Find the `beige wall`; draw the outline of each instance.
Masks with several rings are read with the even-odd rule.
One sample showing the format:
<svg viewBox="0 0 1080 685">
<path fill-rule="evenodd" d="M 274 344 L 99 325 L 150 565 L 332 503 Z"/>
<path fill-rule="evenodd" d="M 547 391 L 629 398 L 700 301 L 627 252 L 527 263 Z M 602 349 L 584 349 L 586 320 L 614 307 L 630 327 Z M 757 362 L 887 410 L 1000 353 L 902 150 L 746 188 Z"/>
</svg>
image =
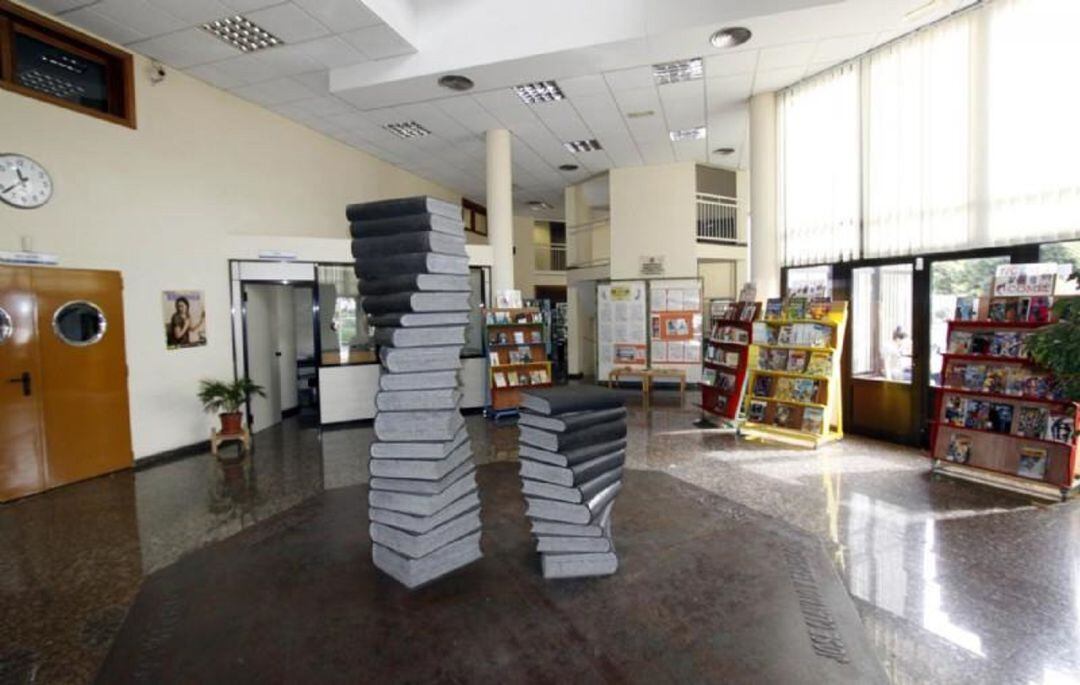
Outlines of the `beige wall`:
<svg viewBox="0 0 1080 685">
<path fill-rule="evenodd" d="M 206 439 L 209 422 L 194 397 L 197 381 L 205 376 L 232 377 L 227 261 L 241 236 L 245 252 L 256 253 L 261 245 L 290 244 L 304 256 L 307 240 L 283 240 L 273 237 L 346 238 L 346 203 L 426 193 L 457 202 L 457 194 L 173 70 L 159 86 L 148 83 L 146 60 L 138 58 L 135 65 L 139 129 L 133 130 L 0 90 L 0 149 L 31 155 L 51 172 L 56 188 L 54 200 L 40 210 L 20 211 L 0 205 L 0 250 L 18 250 L 21 236 L 29 237 L 35 250 L 58 254 L 64 267 L 120 270 L 123 275 L 132 424 L 135 456 L 143 456 Z M 161 291 L 167 289 L 204 289 L 208 314 L 208 346 L 201 348 L 167 352 L 162 337 Z"/>
<path fill-rule="evenodd" d="M 664 256 L 666 271 L 663 277 L 697 277 L 695 179 L 696 165 L 692 162 L 612 169 L 610 173 L 611 231 L 611 279 L 639 278 L 641 257 Z"/>
</svg>

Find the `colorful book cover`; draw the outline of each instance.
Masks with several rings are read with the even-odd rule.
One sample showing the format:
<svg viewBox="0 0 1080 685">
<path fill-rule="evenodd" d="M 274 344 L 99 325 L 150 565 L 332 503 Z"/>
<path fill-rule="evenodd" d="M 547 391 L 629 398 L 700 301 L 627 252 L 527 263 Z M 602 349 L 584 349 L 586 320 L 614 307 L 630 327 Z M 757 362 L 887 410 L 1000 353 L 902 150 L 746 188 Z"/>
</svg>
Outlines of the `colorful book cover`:
<svg viewBox="0 0 1080 685">
<path fill-rule="evenodd" d="M 987 429 L 989 424 L 989 403 L 984 401 L 969 399 L 965 401 L 964 409 L 965 415 L 964 422 L 964 426 L 968 428 L 981 429 Z"/>
<path fill-rule="evenodd" d="M 971 438 L 958 434 L 951 434 L 945 457 L 947 461 L 963 464 L 969 463 L 971 456 Z"/>
<path fill-rule="evenodd" d="M 956 306 L 954 316 L 954 320 L 965 321 L 975 320 L 977 316 L 977 299 L 972 297 L 959 297 L 956 301 Z"/>
<path fill-rule="evenodd" d="M 982 390 L 987 371 L 985 365 L 979 364 L 971 364 L 966 366 L 964 373 L 963 388 L 971 390 Z"/>
<path fill-rule="evenodd" d="M 969 354 L 971 349 L 972 333 L 965 331 L 952 331 L 950 335 L 948 346 L 948 352 L 954 354 Z"/>
<path fill-rule="evenodd" d="M 1049 321 L 1051 312 L 1050 306 L 1050 297 L 1031 297 L 1029 306 L 1027 320 L 1038 323 L 1044 323 Z"/>
<path fill-rule="evenodd" d="M 524 331 L 513 331 L 514 342 L 517 344 L 522 344 L 525 342 Z"/>
<path fill-rule="evenodd" d="M 794 379 L 788 378 L 779 378 L 775 380 L 774 389 L 774 397 L 781 400 L 787 400 L 789 401 L 794 399 Z"/>
<path fill-rule="evenodd" d="M 794 334 L 795 330 L 792 324 L 788 324 L 780 327 L 777 336 L 777 344 L 782 345 L 790 345 L 794 344 Z"/>
<path fill-rule="evenodd" d="M 500 365 L 500 360 L 499 355 L 497 351 L 489 352 L 489 361 L 491 365 L 496 366 Z"/>
<path fill-rule="evenodd" d="M 993 333 L 986 333 L 980 332 L 972 335 L 969 354 L 990 354 L 990 351 L 994 335 Z"/>
<path fill-rule="evenodd" d="M 542 343 L 542 336 L 540 330 L 532 330 L 530 336 L 530 342 L 535 343 Z"/>
<path fill-rule="evenodd" d="M 804 319 L 808 317 L 808 300 L 804 297 L 793 297 L 788 300 L 785 312 L 786 318 L 793 319 Z"/>
<path fill-rule="evenodd" d="M 822 408 L 816 407 L 807 407 L 803 409 L 802 422 L 802 430 L 809 433 L 820 434 L 823 429 L 823 419 L 824 413 Z"/>
<path fill-rule="evenodd" d="M 507 379 L 510 386 L 516 386 L 520 384 L 518 373 L 515 371 L 507 371 Z"/>
<path fill-rule="evenodd" d="M 773 388 L 773 378 L 769 376 L 757 375 L 755 378 L 753 388 L 752 395 L 756 397 L 771 397 Z"/>
<path fill-rule="evenodd" d="M 814 347 L 826 347 L 830 346 L 832 338 L 832 329 L 828 326 L 817 324 L 811 326 L 811 337 L 809 341 L 809 346 Z"/>
<path fill-rule="evenodd" d="M 1023 382 L 1023 395 L 1029 397 L 1034 397 L 1043 399 L 1047 399 L 1051 396 L 1050 385 L 1050 378 L 1042 375 L 1028 375 Z"/>
<path fill-rule="evenodd" d="M 959 388 L 964 387 L 964 381 L 968 364 L 961 362 L 950 362 L 946 364 L 944 376 L 945 380 L 944 385 L 948 387 Z"/>
<path fill-rule="evenodd" d="M 724 373 L 718 373 L 716 380 L 717 386 L 726 393 L 732 392 L 735 388 L 737 378 L 735 375 Z"/>
<path fill-rule="evenodd" d="M 716 380 L 716 370 L 709 367 L 702 368 L 701 383 L 714 387 Z"/>
<path fill-rule="evenodd" d="M 502 388 L 507 386 L 507 380 L 505 375 L 501 372 L 495 372 L 493 376 L 496 387 Z"/>
<path fill-rule="evenodd" d="M 1074 417 L 1070 415 L 1060 414 L 1050 414 L 1048 418 L 1046 433 L 1046 438 L 1061 443 L 1072 444 L 1075 433 Z"/>
<path fill-rule="evenodd" d="M 803 378 L 791 379 L 794 381 L 792 389 L 792 400 L 805 403 L 812 403 L 816 402 L 819 388 L 818 381 Z"/>
<path fill-rule="evenodd" d="M 541 370 L 533 370 L 530 375 L 532 383 L 535 385 L 541 384 L 545 382 L 543 375 Z"/>
<path fill-rule="evenodd" d="M 749 404 L 747 415 L 748 421 L 759 423 L 763 423 L 765 421 L 768 403 L 763 401 L 752 400 Z"/>
<path fill-rule="evenodd" d="M 734 367 L 738 367 L 740 359 L 740 354 L 735 351 L 725 351 L 724 354 L 722 363 L 727 366 Z"/>
<path fill-rule="evenodd" d="M 1006 367 L 998 366 L 989 366 L 987 370 L 984 380 L 982 389 L 986 392 L 996 394 L 1003 394 L 1007 387 L 1007 375 L 1008 371 Z"/>
<path fill-rule="evenodd" d="M 788 356 L 786 371 L 797 373 L 803 373 L 805 369 L 807 361 L 807 352 L 802 350 L 791 350 Z"/>
<path fill-rule="evenodd" d="M 766 352 L 764 369 L 771 370 L 786 370 L 787 366 L 788 350 L 779 350 L 771 349 L 764 352 Z"/>
<path fill-rule="evenodd" d="M 785 405 L 781 404 L 776 406 L 776 408 L 773 421 L 774 425 L 781 427 L 790 427 L 794 425 L 795 413 L 795 408 L 789 405 Z"/>
<path fill-rule="evenodd" d="M 1030 438 L 1041 439 L 1045 438 L 1049 416 L 1049 412 L 1046 408 L 1029 406 L 1021 406 L 1017 412 L 1016 431 L 1017 435 Z"/>
<path fill-rule="evenodd" d="M 965 404 L 964 398 L 956 395 L 948 395 L 943 403 L 943 419 L 945 423 L 952 425 L 963 426 L 965 423 L 965 412 L 964 408 Z"/>
<path fill-rule="evenodd" d="M 990 301 L 988 312 L 988 320 L 996 322 L 1002 322 L 1006 321 L 1006 305 L 1007 301 L 1003 299 L 994 299 Z"/>
<path fill-rule="evenodd" d="M 1047 449 L 1031 447 L 1020 447 L 1017 475 L 1019 476 L 1031 479 L 1043 480 L 1045 476 L 1047 461 Z"/>
<path fill-rule="evenodd" d="M 743 304 L 739 317 L 742 322 L 752 322 L 757 318 L 758 306 L 756 303 L 748 302 Z"/>
<path fill-rule="evenodd" d="M 814 298 L 810 301 L 809 308 L 809 317 L 813 319 L 823 319 L 831 311 L 831 300 L 828 298 Z"/>
<path fill-rule="evenodd" d="M 1004 403 L 991 403 L 989 410 L 989 430 L 999 433 L 1011 433 L 1014 414 L 1014 408 L 1012 404 Z"/>
<path fill-rule="evenodd" d="M 830 376 L 832 372 L 832 363 L 830 354 L 821 352 L 814 352 L 810 354 L 805 371 L 808 375 L 821 376 Z"/>
<path fill-rule="evenodd" d="M 1007 320 L 1011 320 L 1019 322 L 1028 321 L 1031 302 L 1031 298 L 1022 298 L 1018 300 L 1015 300 L 1016 306 L 1014 319 L 1008 319 L 1008 309 L 1007 312 Z"/>
<path fill-rule="evenodd" d="M 764 318 L 767 320 L 773 320 L 781 318 L 783 313 L 783 301 L 779 298 L 770 298 L 766 301 L 766 305 Z"/>
</svg>

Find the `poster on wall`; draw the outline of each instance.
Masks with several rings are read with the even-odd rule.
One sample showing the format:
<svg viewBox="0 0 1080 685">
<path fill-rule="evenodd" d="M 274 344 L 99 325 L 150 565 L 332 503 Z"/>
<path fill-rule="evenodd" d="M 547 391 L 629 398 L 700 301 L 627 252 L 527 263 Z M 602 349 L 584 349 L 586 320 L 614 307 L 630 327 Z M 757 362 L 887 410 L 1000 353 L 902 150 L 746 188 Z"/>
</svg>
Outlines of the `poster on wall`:
<svg viewBox="0 0 1080 685">
<path fill-rule="evenodd" d="M 650 347 L 652 368 L 662 368 L 669 366 L 679 368 L 685 367 L 688 382 L 700 382 L 701 349 L 703 330 L 702 293 L 700 279 L 654 279 L 649 282 L 650 318 Z"/>
<path fill-rule="evenodd" d="M 994 282 L 994 296 L 1000 297 L 1033 295 L 1040 296 L 1050 296 L 1054 294 L 1055 279 L 1059 270 L 1057 263 L 1033 263 L 1031 264 L 1005 264 L 997 267 Z"/>
<path fill-rule="evenodd" d="M 206 315 L 204 307 L 204 296 L 202 291 L 170 291 L 162 292 L 162 302 L 165 330 L 166 345 L 169 350 L 203 346 L 207 344 L 206 331 Z"/>
<path fill-rule="evenodd" d="M 646 366 L 648 362 L 648 331 L 645 282 L 641 281 L 619 281 L 597 285 L 597 320 L 598 378 L 605 381 L 613 368 Z"/>
</svg>

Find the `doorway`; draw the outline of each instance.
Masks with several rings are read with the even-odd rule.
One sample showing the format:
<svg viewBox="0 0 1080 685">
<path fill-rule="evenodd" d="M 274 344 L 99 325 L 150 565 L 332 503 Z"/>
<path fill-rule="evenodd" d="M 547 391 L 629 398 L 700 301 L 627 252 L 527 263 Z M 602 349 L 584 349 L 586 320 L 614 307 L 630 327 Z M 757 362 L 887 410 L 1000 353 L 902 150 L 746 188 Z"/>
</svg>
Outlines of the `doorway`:
<svg viewBox="0 0 1080 685">
<path fill-rule="evenodd" d="M 121 275 L 117 272 L 48 268 L 0 267 L 0 501 L 6 501 L 132 466 L 133 462 L 129 415 Z"/>
</svg>

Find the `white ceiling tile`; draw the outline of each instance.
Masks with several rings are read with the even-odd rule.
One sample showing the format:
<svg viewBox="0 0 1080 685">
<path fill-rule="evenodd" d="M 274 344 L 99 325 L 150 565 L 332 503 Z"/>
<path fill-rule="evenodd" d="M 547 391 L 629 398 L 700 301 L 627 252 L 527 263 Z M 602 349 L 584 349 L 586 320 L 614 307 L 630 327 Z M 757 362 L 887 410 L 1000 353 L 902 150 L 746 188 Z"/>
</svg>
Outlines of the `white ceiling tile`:
<svg viewBox="0 0 1080 685">
<path fill-rule="evenodd" d="M 321 69 L 312 72 L 294 75 L 294 78 L 304 84 L 311 91 L 323 96 L 330 96 L 329 81 L 329 70 Z"/>
<path fill-rule="evenodd" d="M 173 16 L 191 25 L 198 25 L 233 15 L 235 12 L 218 0 L 149 0 L 152 4 Z"/>
<path fill-rule="evenodd" d="M 288 77 L 233 89 L 234 93 L 244 98 L 260 104 L 267 105 L 286 103 L 311 98 L 313 94 L 300 83 Z"/>
<path fill-rule="evenodd" d="M 371 59 L 381 59 L 409 54 L 416 52 L 414 48 L 391 28 L 383 23 L 347 33 L 342 36 L 354 47 Z"/>
<path fill-rule="evenodd" d="M 808 64 L 814 52 L 815 42 L 804 42 L 762 49 L 760 53 L 757 68 L 759 72 L 802 66 Z"/>
<path fill-rule="evenodd" d="M 284 44 L 258 51 L 255 55 L 261 62 L 274 71 L 277 75 L 290 76 L 317 71 L 325 71 L 325 65 L 309 56 L 301 47 L 307 43 L 299 44 Z"/>
<path fill-rule="evenodd" d="M 670 143 L 655 143 L 657 144 L 643 145 L 638 145 L 645 164 L 658 164 L 669 163 L 675 161 L 673 151 Z"/>
<path fill-rule="evenodd" d="M 647 111 L 651 110 L 657 115 L 661 114 L 662 110 L 659 95 L 654 87 L 631 90 L 615 91 L 615 98 L 619 108 L 624 114 Z"/>
<path fill-rule="evenodd" d="M 98 0 L 25 0 L 26 3 L 32 7 L 42 11 L 56 14 L 92 4 Z"/>
<path fill-rule="evenodd" d="M 816 46 L 811 58 L 811 62 L 836 62 L 856 56 L 868 50 L 873 43 L 875 34 L 862 34 L 860 35 L 830 38 L 819 41 Z"/>
<path fill-rule="evenodd" d="M 701 126 L 705 125 L 706 117 L 706 112 L 704 104 L 704 98 L 690 98 L 675 100 L 665 100 L 663 105 L 666 122 L 671 130 L 677 130 Z"/>
<path fill-rule="evenodd" d="M 440 100 L 433 103 L 445 113 L 474 134 L 481 134 L 491 129 L 500 127 L 500 122 L 489 113 L 477 102 L 470 96 L 467 95 Z"/>
<path fill-rule="evenodd" d="M 704 59 L 705 73 L 706 78 L 752 73 L 756 70 L 759 51 L 755 49 L 731 53 L 726 53 L 709 56 Z"/>
<path fill-rule="evenodd" d="M 745 102 L 751 95 L 754 78 L 752 73 L 738 75 L 706 79 L 706 100 L 709 111 L 722 109 Z"/>
<path fill-rule="evenodd" d="M 705 139 L 697 140 L 680 141 L 672 144 L 677 161 L 693 161 L 706 162 L 708 158 L 707 142 Z"/>
<path fill-rule="evenodd" d="M 802 77 L 806 70 L 804 66 L 768 71 L 759 71 L 755 77 L 753 89 L 753 93 L 767 92 L 778 90 L 792 84 L 797 81 Z"/>
<path fill-rule="evenodd" d="M 705 86 L 705 82 L 703 78 L 694 80 L 662 85 L 657 88 L 662 100 L 666 102 L 671 99 L 683 99 L 697 97 L 703 97 Z"/>
<path fill-rule="evenodd" d="M 265 81 L 284 75 L 272 65 L 265 62 L 260 54 L 253 53 L 251 54 L 242 54 L 236 57 L 215 62 L 210 65 L 216 68 L 220 78 L 226 79 L 234 83 L 226 88 L 231 88 Z"/>
<path fill-rule="evenodd" d="M 329 34 L 329 30 L 314 18 L 292 3 L 286 3 L 245 14 L 247 18 L 269 32 L 288 43 L 298 43 Z"/>
<path fill-rule="evenodd" d="M 326 120 L 347 130 L 355 130 L 365 128 L 377 128 L 372 123 L 359 112 L 355 110 L 347 111 L 325 116 Z"/>
<path fill-rule="evenodd" d="M 128 45 L 132 50 L 147 56 L 158 59 L 165 63 L 178 68 L 182 68 L 226 59 L 237 54 L 237 50 L 205 32 L 194 28 L 157 37 Z"/>
<path fill-rule="evenodd" d="M 615 91 L 619 91 L 651 87 L 655 85 L 652 69 L 651 65 L 628 69 L 606 72 L 604 77 L 611 89 Z"/>
<path fill-rule="evenodd" d="M 382 23 L 379 17 L 358 0 L 292 0 L 297 4 L 336 33 L 340 33 Z"/>
<path fill-rule="evenodd" d="M 145 36 L 155 36 L 187 28 L 189 24 L 144 0 L 102 0 L 93 6 L 94 11 Z"/>
<path fill-rule="evenodd" d="M 186 70 L 188 74 L 205 82 L 223 89 L 230 89 L 245 85 L 249 82 L 239 78 L 234 74 L 231 74 L 219 68 L 216 63 L 192 67 Z"/>
<path fill-rule="evenodd" d="M 280 4 L 282 0 L 223 0 L 223 2 L 237 12 L 246 12 L 267 7 L 274 5 Z"/>
<path fill-rule="evenodd" d="M 327 68 L 335 68 L 353 65 L 368 61 L 367 57 L 341 38 L 337 36 L 328 36 L 294 45 L 297 49 Z"/>
<path fill-rule="evenodd" d="M 127 44 L 147 38 L 147 34 L 142 33 L 123 23 L 114 20 L 108 16 L 102 14 L 92 7 L 87 7 L 70 12 L 64 16 L 65 20 L 102 38 L 120 44 Z"/>
<path fill-rule="evenodd" d="M 604 94 L 608 93 L 608 87 L 606 82 L 602 75 L 597 74 L 565 79 L 561 79 L 556 81 L 565 95 L 573 100 L 583 96 L 592 96 L 598 94 Z"/>
</svg>

